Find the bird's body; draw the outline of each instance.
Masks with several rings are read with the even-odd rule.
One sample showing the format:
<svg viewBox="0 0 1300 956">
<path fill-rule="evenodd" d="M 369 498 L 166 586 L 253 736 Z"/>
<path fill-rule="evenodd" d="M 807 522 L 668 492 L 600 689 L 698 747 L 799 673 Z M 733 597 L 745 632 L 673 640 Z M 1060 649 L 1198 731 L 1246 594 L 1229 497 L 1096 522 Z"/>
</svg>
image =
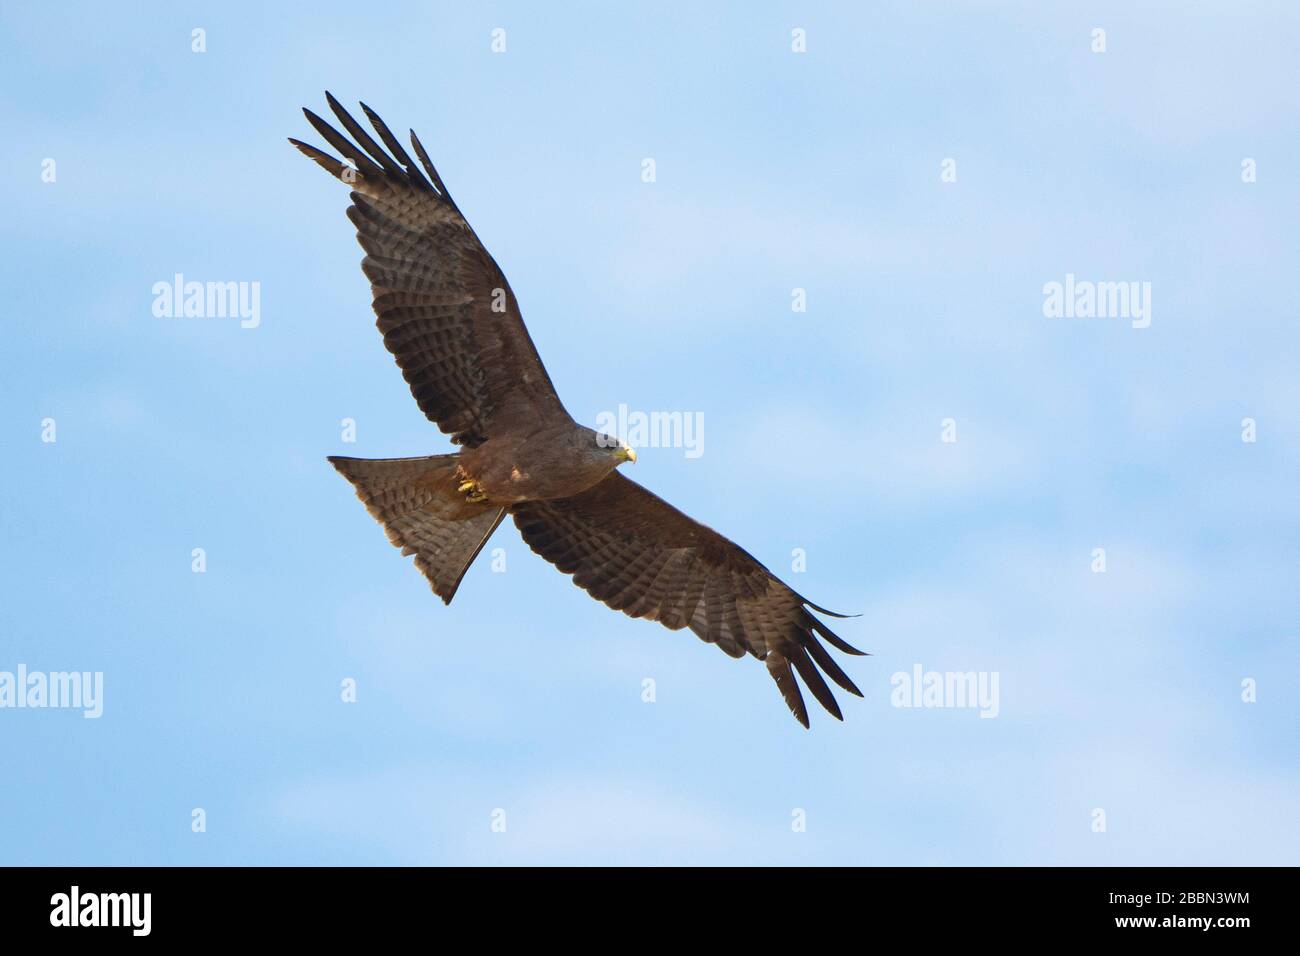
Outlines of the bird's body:
<svg viewBox="0 0 1300 956">
<path fill-rule="evenodd" d="M 419 167 L 379 117 L 362 106 L 383 147 L 327 93 L 329 103 L 351 140 L 305 109 L 309 122 L 350 164 L 295 139 L 289 142 L 353 190 L 348 216 L 357 228 L 380 330 L 423 412 L 463 448 L 458 454 L 396 459 L 330 458 L 395 544 L 414 559 L 438 595 L 449 604 L 465 572 L 507 513 L 529 547 L 609 607 L 677 629 L 687 628 L 735 658 L 749 654 L 763 661 L 797 720 L 809 725 L 795 673 L 830 713 L 842 716 L 821 672 L 854 695 L 858 689 L 819 642 L 819 636 L 845 653 L 858 654 L 811 613 L 835 615 L 806 601 L 730 540 L 687 516 L 616 471 L 636 454 L 618 441 L 575 423 L 564 409 L 529 337 L 509 283 L 461 213 L 413 131 L 410 136 Z"/>
<path fill-rule="evenodd" d="M 571 422 L 547 422 L 532 430 L 523 430 L 488 439 L 479 446 L 463 451 L 460 456 L 460 469 L 464 478 L 475 483 L 487 502 L 508 505 L 525 501 L 566 498 L 585 491 L 608 476 L 628 456 L 624 446 L 593 431 Z"/>
</svg>

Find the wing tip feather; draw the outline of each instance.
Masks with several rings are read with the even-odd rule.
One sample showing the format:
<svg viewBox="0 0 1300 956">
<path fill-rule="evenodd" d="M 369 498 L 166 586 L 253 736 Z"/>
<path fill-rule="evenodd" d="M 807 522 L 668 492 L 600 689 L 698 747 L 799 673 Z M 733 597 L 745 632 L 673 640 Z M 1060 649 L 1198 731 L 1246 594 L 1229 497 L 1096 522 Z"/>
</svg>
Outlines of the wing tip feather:
<svg viewBox="0 0 1300 956">
<path fill-rule="evenodd" d="M 767 668 L 795 719 L 806 729 L 810 729 L 809 715 L 790 662 L 785 655 L 777 651 L 770 651 L 767 655 L 765 661 Z"/>
</svg>

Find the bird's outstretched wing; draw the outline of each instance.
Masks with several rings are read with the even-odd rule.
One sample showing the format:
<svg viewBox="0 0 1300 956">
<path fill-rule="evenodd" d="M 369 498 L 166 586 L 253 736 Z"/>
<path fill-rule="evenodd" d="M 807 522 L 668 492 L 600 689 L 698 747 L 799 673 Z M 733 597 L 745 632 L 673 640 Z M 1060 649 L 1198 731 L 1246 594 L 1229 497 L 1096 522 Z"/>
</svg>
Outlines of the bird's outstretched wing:
<svg viewBox="0 0 1300 956">
<path fill-rule="evenodd" d="M 303 111 L 313 126 L 350 164 L 294 138 L 290 142 L 332 175 L 353 187 L 348 213 L 366 255 L 361 266 L 371 283 L 378 326 L 422 411 L 457 443 L 473 447 L 491 437 L 538 418 L 567 416 L 522 321 L 518 303 L 503 274 L 458 209 L 413 130 L 410 141 L 423 169 L 423 173 L 381 119 L 361 104 L 383 147 L 327 93 L 327 101 L 351 140 L 309 110 Z"/>
<path fill-rule="evenodd" d="M 795 676 L 796 672 L 824 708 L 842 720 L 840 709 L 818 668 L 846 691 L 863 696 L 818 640 L 818 635 L 845 653 L 862 654 L 831 632 L 809 609 L 841 617 L 807 602 L 732 541 L 687 516 L 617 471 L 580 495 L 556 500 L 526 502 L 511 507 L 514 520 L 528 546 L 567 575 L 596 599 L 631 616 L 655 620 L 674 630 L 686 627 L 735 658 L 749 653 L 764 661 L 794 716 L 807 728 L 808 716 Z"/>
</svg>

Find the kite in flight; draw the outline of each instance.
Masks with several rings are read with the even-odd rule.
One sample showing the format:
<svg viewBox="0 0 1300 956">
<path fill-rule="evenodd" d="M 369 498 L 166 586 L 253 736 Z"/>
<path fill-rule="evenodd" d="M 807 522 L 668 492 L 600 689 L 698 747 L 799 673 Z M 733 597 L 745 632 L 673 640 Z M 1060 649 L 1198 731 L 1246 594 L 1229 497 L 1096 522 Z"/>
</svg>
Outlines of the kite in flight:
<svg viewBox="0 0 1300 956">
<path fill-rule="evenodd" d="M 522 320 L 517 301 L 504 275 L 462 215 L 413 130 L 409 136 L 419 167 L 377 114 L 361 104 L 382 146 L 327 92 L 329 105 L 351 141 L 306 108 L 308 122 L 347 162 L 293 138 L 292 145 L 352 189 L 348 217 L 366 254 L 360 266 L 370 282 L 377 325 L 422 412 L 464 450 L 456 454 L 393 459 L 329 458 L 404 555 L 411 555 L 440 598 L 449 604 L 468 568 L 508 512 L 529 547 L 602 603 L 636 618 L 658 621 L 674 631 L 686 627 L 737 659 L 748 653 L 764 662 L 792 713 L 806 728 L 810 724 L 795 673 L 827 711 L 842 720 L 840 709 L 821 672 L 851 694 L 863 695 L 818 640 L 818 635 L 846 654 L 859 654 L 810 612 L 845 617 L 807 602 L 735 543 L 677 510 L 615 469 L 637 455 L 621 442 L 575 423 L 561 403 Z"/>
</svg>

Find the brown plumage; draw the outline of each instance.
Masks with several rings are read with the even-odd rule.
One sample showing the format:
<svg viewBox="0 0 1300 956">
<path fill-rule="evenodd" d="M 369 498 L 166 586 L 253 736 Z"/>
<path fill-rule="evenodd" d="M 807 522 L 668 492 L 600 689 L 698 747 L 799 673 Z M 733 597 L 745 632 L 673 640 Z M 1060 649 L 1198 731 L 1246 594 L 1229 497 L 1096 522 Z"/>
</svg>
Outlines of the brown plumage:
<svg viewBox="0 0 1300 956">
<path fill-rule="evenodd" d="M 677 629 L 687 628 L 735 658 L 749 654 L 765 662 L 792 713 L 806 727 L 810 723 L 795 674 L 837 719 L 842 714 L 821 672 L 850 693 L 862 695 L 817 638 L 848 654 L 862 654 L 833 634 L 811 611 L 842 617 L 804 600 L 736 544 L 685 515 L 614 469 L 636 455 L 617 441 L 576 424 L 564 409 L 523 323 L 517 301 L 503 274 L 460 212 L 414 132 L 409 135 L 418 165 L 379 117 L 362 105 L 381 145 L 327 93 L 327 101 L 351 141 L 307 109 L 303 111 L 317 132 L 350 163 L 296 140 L 289 141 L 332 175 L 353 187 L 348 215 L 366 254 L 361 267 L 371 283 L 378 327 L 423 412 L 465 450 L 458 454 L 383 460 L 331 458 L 396 546 L 414 558 L 438 595 L 449 604 L 465 572 L 508 511 L 528 546 L 609 607 Z"/>
</svg>

